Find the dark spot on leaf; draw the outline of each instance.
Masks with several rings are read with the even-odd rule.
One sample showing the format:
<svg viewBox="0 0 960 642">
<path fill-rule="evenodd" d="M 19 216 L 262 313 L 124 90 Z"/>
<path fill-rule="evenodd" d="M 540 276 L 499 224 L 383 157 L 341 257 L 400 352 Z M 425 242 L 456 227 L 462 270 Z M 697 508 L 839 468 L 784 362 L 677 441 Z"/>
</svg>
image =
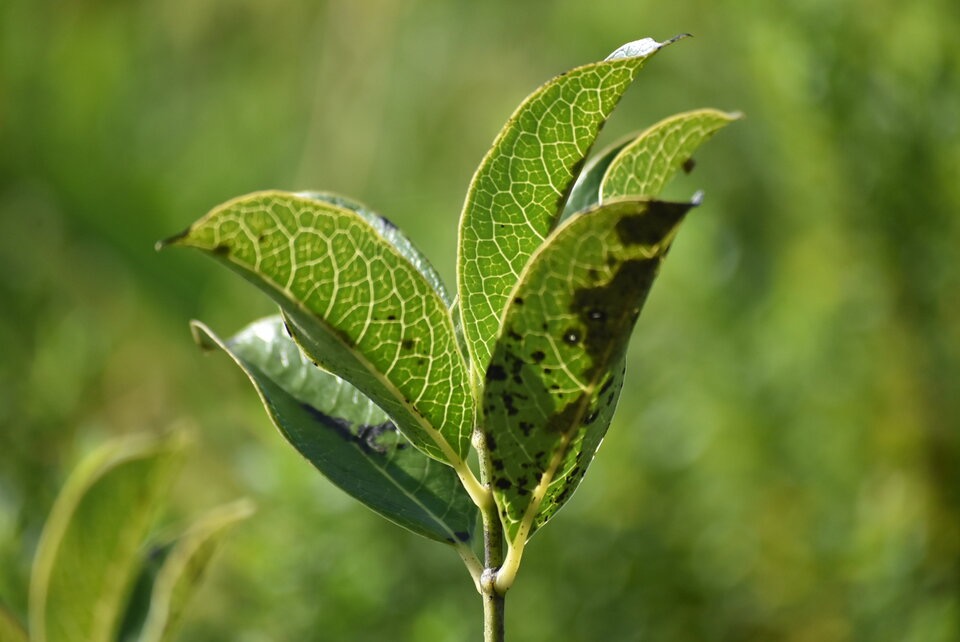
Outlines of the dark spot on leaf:
<svg viewBox="0 0 960 642">
<path fill-rule="evenodd" d="M 543 351 L 538 350 L 530 354 L 532 360 L 536 363 L 540 363 L 544 360 L 546 356 Z"/>
<path fill-rule="evenodd" d="M 356 426 L 347 420 L 329 415 L 306 403 L 299 404 L 312 418 L 325 427 L 331 430 L 345 441 L 356 444 L 363 450 L 367 452 L 375 452 L 379 454 L 387 454 L 389 446 L 379 443 L 379 437 L 387 433 L 396 432 L 396 425 L 389 421 L 380 424 Z"/>
<path fill-rule="evenodd" d="M 585 425 L 589 425 L 595 422 L 599 415 L 599 409 L 594 409 L 585 417 L 583 422 Z"/>
<path fill-rule="evenodd" d="M 547 432 L 555 434 L 566 434 L 579 427 L 581 408 L 585 400 L 583 394 L 579 398 L 567 404 L 559 411 L 550 416 L 544 424 L 544 428 Z"/>
<path fill-rule="evenodd" d="M 530 492 L 525 487 L 519 486 L 516 489 L 517 494 L 520 496 L 525 496 L 529 494 Z"/>
<path fill-rule="evenodd" d="M 680 222 L 692 206 L 687 203 L 674 203 L 658 201 L 651 201 L 645 213 L 624 217 L 616 224 L 616 231 L 621 242 L 626 245 L 654 245 L 662 241 L 669 232 Z"/>
<path fill-rule="evenodd" d="M 491 463 L 495 470 L 500 471 L 504 470 L 504 464 L 503 460 L 495 458 L 491 458 Z"/>
<path fill-rule="evenodd" d="M 494 452 L 497 447 L 496 441 L 494 437 L 491 432 L 486 432 L 484 436 L 485 436 L 485 442 L 486 448 L 488 452 Z"/>
<path fill-rule="evenodd" d="M 497 364 L 491 364 L 488 368 L 485 377 L 487 381 L 501 381 L 507 379 L 507 374 L 503 367 Z"/>
<path fill-rule="evenodd" d="M 465 531 L 458 531 L 454 533 L 454 534 L 457 539 L 462 542 L 466 542 L 470 540 L 470 533 Z"/>
<path fill-rule="evenodd" d="M 414 346 L 416 342 L 412 339 L 404 339 L 401 343 L 401 347 L 405 350 L 411 350 Z"/>
<path fill-rule="evenodd" d="M 688 174 L 692 172 L 696 164 L 695 160 L 691 157 L 684 160 L 681 166 L 683 171 Z"/>
<path fill-rule="evenodd" d="M 514 299 L 514 303 L 519 306 L 524 304 L 524 299 L 521 297 L 515 297 Z"/>
<path fill-rule="evenodd" d="M 510 489 L 512 485 L 510 481 L 506 478 L 501 477 L 495 480 L 494 484 L 498 489 L 502 490 L 506 490 Z"/>
<path fill-rule="evenodd" d="M 396 316 L 392 314 L 387 316 L 387 320 L 393 321 L 396 320 Z"/>
<path fill-rule="evenodd" d="M 534 427 L 532 423 L 525 421 L 520 421 L 518 425 L 525 437 L 529 437 Z"/>
<path fill-rule="evenodd" d="M 515 416 L 519 412 L 514 403 L 514 396 L 508 393 L 504 393 L 503 398 L 504 406 L 509 416 Z"/>
<path fill-rule="evenodd" d="M 600 389 L 599 394 L 602 395 L 610 388 L 614 381 L 614 380 L 613 376 L 607 379 L 607 380 Z"/>
<path fill-rule="evenodd" d="M 575 328 L 569 328 L 564 332 L 563 337 L 564 342 L 570 345 L 575 345 L 580 342 L 581 336 L 580 331 Z"/>
<path fill-rule="evenodd" d="M 211 253 L 218 256 L 227 256 L 231 253 L 231 248 L 224 244 L 218 244 L 211 249 Z"/>
<path fill-rule="evenodd" d="M 590 268 L 588 272 L 588 277 L 589 275 L 590 280 L 595 282 L 599 280 L 599 273 L 596 269 L 592 268 Z"/>
<path fill-rule="evenodd" d="M 520 341 L 522 340 L 522 336 L 512 329 L 508 329 L 508 336 L 515 341 Z"/>
</svg>

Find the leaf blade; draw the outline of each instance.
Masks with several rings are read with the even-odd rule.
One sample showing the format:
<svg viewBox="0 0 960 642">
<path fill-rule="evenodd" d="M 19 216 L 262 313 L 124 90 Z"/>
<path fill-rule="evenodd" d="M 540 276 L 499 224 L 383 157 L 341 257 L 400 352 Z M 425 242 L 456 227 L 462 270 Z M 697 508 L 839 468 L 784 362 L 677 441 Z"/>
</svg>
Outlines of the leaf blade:
<svg viewBox="0 0 960 642">
<path fill-rule="evenodd" d="M 127 438 L 106 444 L 86 459 L 71 475 L 54 504 L 39 543 L 32 573 L 30 591 L 30 627 L 32 638 L 39 642 L 108 642 L 115 635 L 128 593 L 140 562 L 138 550 L 149 528 L 153 512 L 165 492 L 173 467 L 184 445 L 182 436 L 175 435 L 164 440 L 148 438 Z"/>
<path fill-rule="evenodd" d="M 465 471 L 474 411 L 463 360 L 446 303 L 418 269 L 364 217 L 351 210 L 317 199 L 275 191 L 250 194 L 220 205 L 178 237 L 166 243 L 199 248 L 251 281 L 275 300 L 295 324 L 312 359 L 348 381 L 386 410 L 414 445 L 432 457 Z"/>
<path fill-rule="evenodd" d="M 528 537 L 561 507 L 576 486 L 611 417 L 622 380 L 622 365 L 630 333 L 679 223 L 693 204 L 638 200 L 612 202 L 570 219 L 531 260 L 505 311 L 503 328 L 485 376 L 483 427 L 494 462 L 493 490 L 510 545 L 521 548 Z M 567 476 L 569 483 L 554 483 Z"/>
<path fill-rule="evenodd" d="M 413 448 L 399 435 L 385 413 L 355 388 L 341 379 L 314 366 L 283 331 L 283 323 L 279 317 L 268 317 L 252 324 L 227 341 L 223 341 L 201 323 L 194 322 L 192 326 L 200 344 L 225 351 L 245 373 L 257 390 L 274 424 L 289 443 L 334 484 L 385 518 L 420 535 L 446 543 L 470 541 L 477 519 L 476 509 L 451 468 L 439 463 Z"/>
<path fill-rule="evenodd" d="M 664 45 L 649 38 L 622 46 L 606 60 L 578 67 L 548 82 L 528 97 L 512 115 L 481 163 L 471 183 L 461 218 L 458 263 L 458 288 L 462 321 L 475 375 L 484 372 L 505 303 L 526 262 L 555 225 L 588 151 L 602 126 L 645 61 Z"/>
<path fill-rule="evenodd" d="M 700 109 L 674 115 L 658 122 L 637 136 L 635 140 L 621 150 L 611 162 L 601 181 L 600 190 L 600 203 L 612 198 L 629 197 L 656 198 L 672 177 L 680 170 L 690 171 L 694 151 L 722 128 L 742 117 L 740 113 L 727 113 L 713 109 Z"/>
<path fill-rule="evenodd" d="M 158 572 L 151 595 L 150 606 L 139 642 L 172 642 L 177 631 L 187 603 L 197 587 L 220 540 L 232 526 L 252 515 L 255 509 L 249 500 L 239 500 L 210 511 L 196 522 L 175 544 Z"/>
</svg>

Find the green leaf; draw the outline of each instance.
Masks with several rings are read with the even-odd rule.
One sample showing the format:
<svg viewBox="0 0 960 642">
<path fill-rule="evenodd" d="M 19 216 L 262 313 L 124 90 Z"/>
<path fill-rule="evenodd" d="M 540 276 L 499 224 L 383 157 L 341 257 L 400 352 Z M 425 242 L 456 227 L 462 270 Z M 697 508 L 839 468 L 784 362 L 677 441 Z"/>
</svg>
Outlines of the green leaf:
<svg viewBox="0 0 960 642">
<path fill-rule="evenodd" d="M 202 324 L 194 322 L 193 327 L 200 344 L 225 350 L 244 371 L 257 389 L 274 423 L 286 439 L 322 473 L 336 485 L 384 517 L 414 532 L 441 542 L 467 542 L 472 537 L 477 520 L 477 510 L 452 469 L 435 461 L 409 445 L 381 409 L 352 386 L 336 376 L 314 366 L 285 334 L 280 317 L 270 317 L 253 323 L 225 343 Z"/>
<path fill-rule="evenodd" d="M 203 577 L 206 568 L 222 537 L 231 526 L 253 514 L 253 504 L 245 499 L 212 510 L 179 539 L 167 556 L 154 582 L 149 611 L 139 642 L 171 642 L 177 630 L 186 606 Z"/>
<path fill-rule="evenodd" d="M 606 430 L 622 380 L 622 367 L 629 337 L 661 262 L 684 215 L 694 204 L 651 201 L 615 201 L 574 217 L 561 226 L 532 258 L 511 296 L 485 379 L 483 402 L 485 435 L 495 471 L 492 486 L 511 547 L 519 547 L 560 508 L 576 487 Z"/>
<path fill-rule="evenodd" d="M 435 458 L 453 465 L 463 479 L 469 472 L 465 462 L 475 419 L 464 359 L 460 352 L 446 302 L 416 266 L 376 227 L 355 211 L 322 200 L 276 191 L 257 193 L 235 199 L 216 208 L 181 235 L 165 243 L 200 248 L 258 286 L 280 304 L 299 342 L 313 360 L 357 387 L 390 415 L 402 433 L 418 448 Z"/>
<path fill-rule="evenodd" d="M 600 190 L 602 203 L 608 199 L 628 196 L 653 198 L 657 197 L 670 179 L 681 169 L 690 172 L 693 167 L 692 157 L 695 150 L 721 128 L 743 116 L 736 113 L 726 113 L 712 109 L 701 109 L 671 116 L 654 125 L 642 133 L 613 159 L 602 179 Z"/>
<path fill-rule="evenodd" d="M 464 330 L 475 375 L 482 373 L 488 363 L 503 309 L 510 292 L 528 260 L 556 224 L 588 152 L 597 134 L 646 60 L 666 44 L 648 38 L 623 46 L 605 60 L 576 68 L 551 80 L 528 97 L 509 119 L 478 168 L 469 189 L 461 219 L 458 264 L 458 284 Z"/>
<path fill-rule="evenodd" d="M 447 291 L 439 274 L 427 258 L 414 245 L 408 236 L 387 218 L 370 210 L 367 206 L 348 197 L 328 192 L 309 191 L 297 193 L 298 196 L 320 200 L 345 209 L 353 211 L 366 220 L 383 238 L 389 242 L 417 269 L 440 296 L 449 309 L 453 304 L 453 299 Z"/>
<path fill-rule="evenodd" d="M 26 631 L 14 615 L 4 606 L 0 603 L 0 642 L 29 642 Z"/>
<path fill-rule="evenodd" d="M 600 201 L 600 187 L 605 173 L 616 156 L 629 144 L 634 141 L 637 135 L 632 134 L 617 141 L 604 149 L 588 161 L 584 169 L 577 179 L 564 208 L 562 220 L 576 213 L 597 205 Z"/>
<path fill-rule="evenodd" d="M 132 584 L 140 564 L 139 549 L 148 531 L 154 511 L 167 490 L 174 466 L 184 446 L 183 436 L 175 435 L 164 440 L 142 437 L 122 439 L 106 444 L 85 460 L 72 474 L 55 502 L 39 542 L 31 578 L 30 597 L 30 631 L 34 642 L 105 642 L 114 640 Z"/>
</svg>

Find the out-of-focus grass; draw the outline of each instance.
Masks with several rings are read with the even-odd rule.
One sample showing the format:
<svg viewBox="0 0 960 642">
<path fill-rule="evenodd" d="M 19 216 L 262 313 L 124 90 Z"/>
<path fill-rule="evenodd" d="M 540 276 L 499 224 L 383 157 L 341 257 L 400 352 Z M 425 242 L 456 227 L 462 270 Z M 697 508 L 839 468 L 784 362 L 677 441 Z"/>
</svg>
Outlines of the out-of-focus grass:
<svg viewBox="0 0 960 642">
<path fill-rule="evenodd" d="M 960 454 L 960 275 L 956 262 L 960 240 L 960 7 L 950 0 L 751 3 L 556 2 L 552 3 L 204 1 L 130 2 L 7 0 L 0 9 L 0 598 L 22 614 L 32 548 L 55 491 L 80 453 L 107 435 L 193 422 L 201 439 L 167 522 L 238 494 L 253 495 L 262 509 L 231 537 L 184 630 L 190 640 L 357 639 L 458 640 L 479 638 L 479 602 L 455 555 L 381 521 L 318 478 L 273 432 L 247 384 L 223 359 L 205 359 L 192 347 L 185 321 L 199 316 L 224 333 L 271 309 L 250 287 L 197 256 L 152 253 L 153 241 L 179 229 L 225 198 L 262 188 L 328 188 L 366 201 L 409 231 L 452 284 L 457 217 L 471 173 L 514 105 L 544 79 L 641 36 L 697 35 L 652 60 L 604 133 L 606 141 L 673 112 L 703 106 L 744 110 L 748 118 L 720 134 L 700 155 L 697 170 L 671 189 L 678 197 L 705 188 L 707 200 L 686 225 L 639 324 L 620 413 L 579 494 L 532 544 L 508 604 L 508 629 L 516 639 L 883 641 L 946 642 L 960 636 Z"/>
</svg>

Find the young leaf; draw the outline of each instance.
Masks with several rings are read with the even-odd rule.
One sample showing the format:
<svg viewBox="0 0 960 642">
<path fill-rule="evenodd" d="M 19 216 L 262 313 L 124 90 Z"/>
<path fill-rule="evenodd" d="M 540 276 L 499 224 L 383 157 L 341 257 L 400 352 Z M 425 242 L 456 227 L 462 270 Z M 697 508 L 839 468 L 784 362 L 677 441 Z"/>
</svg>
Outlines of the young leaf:
<svg viewBox="0 0 960 642">
<path fill-rule="evenodd" d="M 504 325 L 485 376 L 483 425 L 495 472 L 492 484 L 510 546 L 516 549 L 562 505 L 576 487 L 606 428 L 622 379 L 622 367 L 629 336 L 661 262 L 682 219 L 693 204 L 650 201 L 621 201 L 608 203 L 571 219 L 557 230 L 531 259 L 512 295 L 504 315 Z"/>
<path fill-rule="evenodd" d="M 130 438 L 107 444 L 84 461 L 71 476 L 55 502 L 38 545 L 30 585 L 30 632 L 34 642 L 105 642 L 114 640 L 130 588 L 140 563 L 139 548 L 148 530 L 156 506 L 167 490 L 174 463 L 183 448 L 183 437 L 175 436 L 162 441 L 144 438 Z"/>
<path fill-rule="evenodd" d="M 169 642 L 173 640 L 187 603 L 197 587 L 221 538 L 231 526 L 253 514 L 252 502 L 241 500 L 212 510 L 178 540 L 166 558 L 154 582 L 148 615 L 139 642 Z"/>
<path fill-rule="evenodd" d="M 686 171 L 692 170 L 692 156 L 695 150 L 721 128 L 742 117 L 736 113 L 726 113 L 712 109 L 701 109 L 668 117 L 643 132 L 614 158 L 602 179 L 600 190 L 602 203 L 609 198 L 628 197 L 656 198 L 670 179 L 682 168 Z"/>
<path fill-rule="evenodd" d="M 458 284 L 464 330 L 475 374 L 481 374 L 487 365 L 507 297 L 528 260 L 556 224 L 586 156 L 599 131 L 646 60 L 666 44 L 648 38 L 623 46 L 604 61 L 588 64 L 554 78 L 530 95 L 509 119 L 478 168 L 469 189 L 461 219 L 458 264 Z"/>
<path fill-rule="evenodd" d="M 336 485 L 384 517 L 414 532 L 435 540 L 449 543 L 470 541 L 477 521 L 477 510 L 451 468 L 435 461 L 409 445 L 386 415 L 370 400 L 345 381 L 312 365 L 285 332 L 280 317 L 270 317 L 253 323 L 225 343 L 202 324 L 194 322 L 192 327 L 201 345 L 222 348 L 242 368 L 256 388 L 271 418 L 284 437 L 322 473 Z"/>
<path fill-rule="evenodd" d="M 354 385 L 389 414 L 405 437 L 428 455 L 453 466 L 463 478 L 470 475 L 464 460 L 468 451 L 474 412 L 464 360 L 460 353 L 446 302 L 402 252 L 362 215 L 324 200 L 275 191 L 251 194 L 222 204 L 168 243 L 199 248 L 257 285 L 280 304 L 301 344 L 313 360 Z"/>
</svg>

